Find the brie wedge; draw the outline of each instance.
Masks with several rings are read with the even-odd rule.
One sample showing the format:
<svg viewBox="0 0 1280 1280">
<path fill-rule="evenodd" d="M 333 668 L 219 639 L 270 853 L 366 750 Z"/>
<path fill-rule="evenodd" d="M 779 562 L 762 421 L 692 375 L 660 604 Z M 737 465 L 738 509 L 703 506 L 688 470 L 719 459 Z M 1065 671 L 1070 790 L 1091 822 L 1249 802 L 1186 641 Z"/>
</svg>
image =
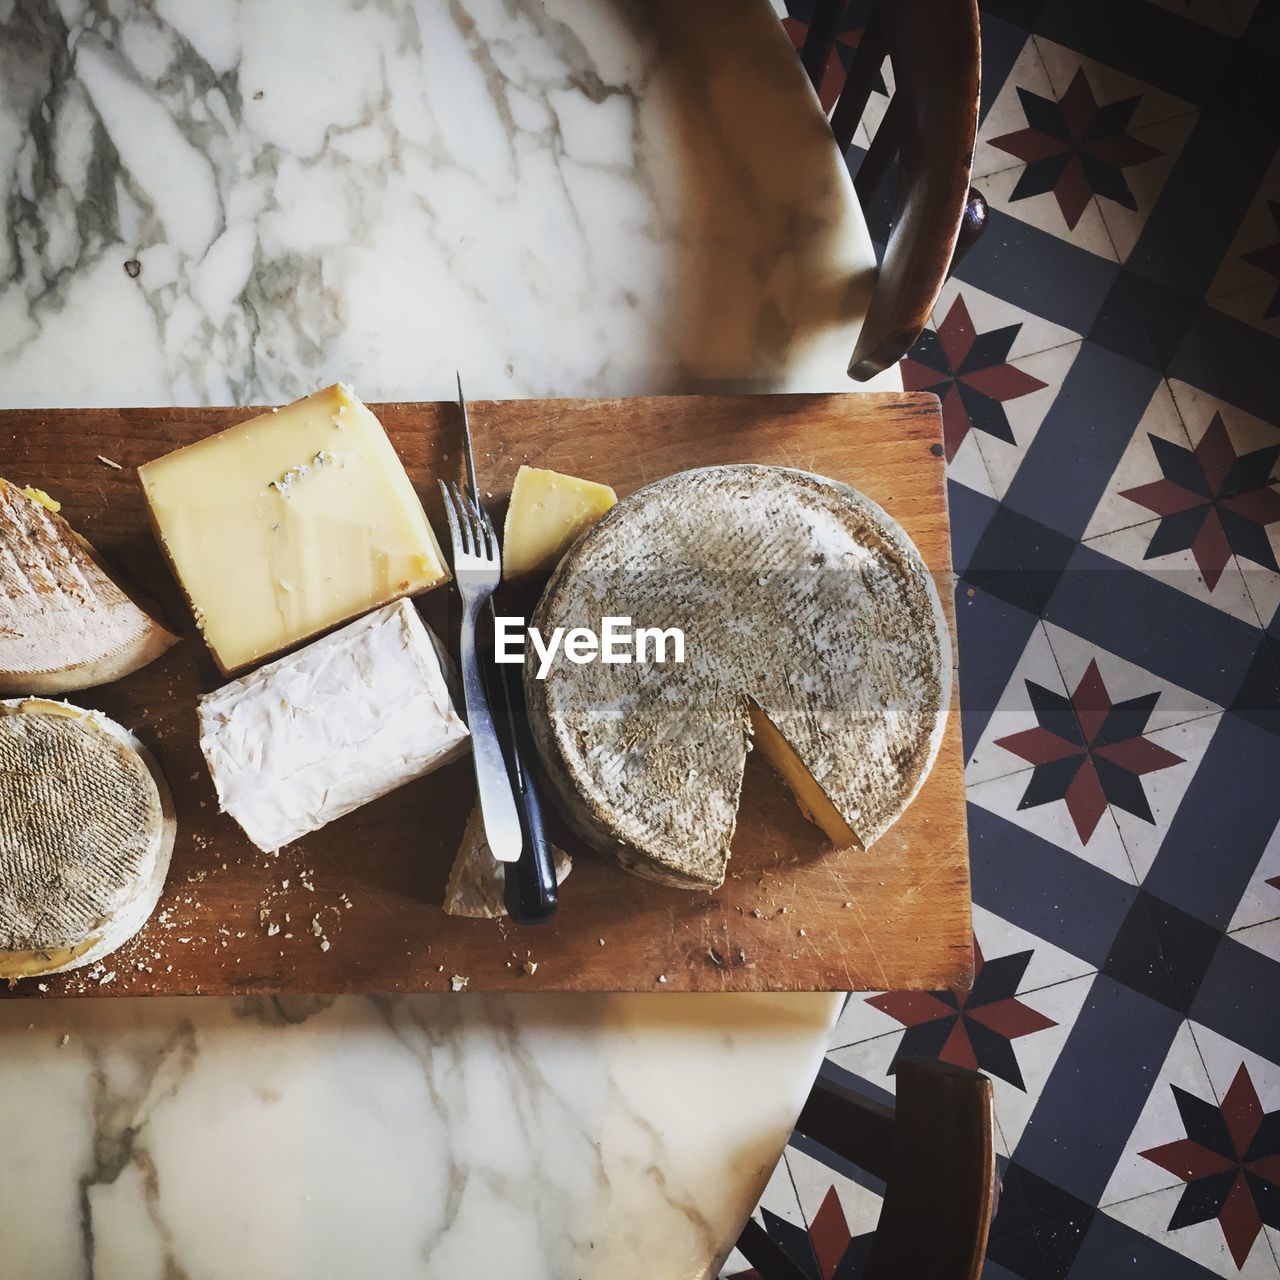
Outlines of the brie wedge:
<svg viewBox="0 0 1280 1280">
<path fill-rule="evenodd" d="M 57 514 L 58 505 L 38 490 L 25 490 L 0 480 L 0 694 L 44 694 L 74 691 L 120 679 L 155 659 L 178 640 L 111 576 L 92 547 Z"/>
<path fill-rule="evenodd" d="M 176 830 L 172 799 L 156 763 L 132 734 L 102 714 L 40 699 L 0 701 L 0 979 L 42 975 L 90 964 L 124 943 L 138 931 L 154 909 L 167 873 Z"/>
<path fill-rule="evenodd" d="M 453 703 L 445 672 L 443 651 L 410 602 L 402 600 L 386 606 L 313 643 L 201 698 L 199 706 L 200 741 L 221 805 L 259 848 L 269 853 L 456 758 L 468 749 L 468 732 Z"/>
</svg>

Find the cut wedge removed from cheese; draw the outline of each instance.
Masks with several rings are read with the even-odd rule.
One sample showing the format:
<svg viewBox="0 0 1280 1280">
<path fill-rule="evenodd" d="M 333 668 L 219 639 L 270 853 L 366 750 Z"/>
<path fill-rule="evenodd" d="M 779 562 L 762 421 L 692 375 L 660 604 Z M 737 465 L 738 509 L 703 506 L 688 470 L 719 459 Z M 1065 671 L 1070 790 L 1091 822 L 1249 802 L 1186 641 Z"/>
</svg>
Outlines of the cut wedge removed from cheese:
<svg viewBox="0 0 1280 1280">
<path fill-rule="evenodd" d="M 521 465 L 514 481 L 505 524 L 502 548 L 504 577 L 516 577 L 529 573 L 553 569 L 569 546 L 617 502 L 616 493 L 609 486 L 552 471 Z"/>
<path fill-rule="evenodd" d="M 201 698 L 199 706 L 200 742 L 223 810 L 232 816 L 260 849 L 270 852 L 451 761 L 468 750 L 468 730 L 455 709 L 449 685 L 447 656 L 410 602 L 402 599 Z"/>
<path fill-rule="evenodd" d="M 505 903 L 505 878 L 507 865 L 493 856 L 486 838 L 481 814 L 477 804 L 468 819 L 445 890 L 444 911 L 452 915 L 481 918 L 501 918 L 509 915 Z M 572 868 L 572 861 L 568 854 L 552 846 L 551 851 L 557 885 L 562 884 Z"/>
<path fill-rule="evenodd" d="M 340 383 L 276 411 L 268 412 L 141 466 L 139 472 L 154 528 L 221 672 L 231 674 L 394 599 L 422 592 L 448 579 L 440 549 L 404 467 L 377 417 Z"/>
<path fill-rule="evenodd" d="M 0 481 L 0 694 L 43 694 L 71 692 L 123 678 L 165 652 L 177 640 L 106 568 L 93 548 L 57 514 L 59 505 L 42 492 Z"/>
<path fill-rule="evenodd" d="M 176 830 L 172 798 L 156 763 L 132 734 L 103 715 L 41 698 L 0 702 L 0 979 L 38 976 L 90 964 L 124 943 L 140 929 L 155 907 L 167 873 Z"/>
<path fill-rule="evenodd" d="M 685 662 L 647 660 L 633 663 L 575 663 L 558 654 L 545 680 L 528 671 L 525 685 L 530 721 L 546 773 L 569 820 L 584 838 L 636 873 L 673 885 L 711 889 L 722 883 L 734 832 L 746 751 L 758 745 L 791 788 L 799 804 L 837 846 L 867 848 L 900 816 L 925 779 L 940 746 L 950 694 L 950 641 L 937 592 L 919 553 L 898 525 L 864 495 L 833 480 L 790 469 L 741 464 L 678 473 L 626 497 L 570 550 L 553 576 L 532 620 L 543 636 L 581 626 L 599 634 L 604 616 L 631 618 L 632 627 L 682 630 Z"/>
</svg>

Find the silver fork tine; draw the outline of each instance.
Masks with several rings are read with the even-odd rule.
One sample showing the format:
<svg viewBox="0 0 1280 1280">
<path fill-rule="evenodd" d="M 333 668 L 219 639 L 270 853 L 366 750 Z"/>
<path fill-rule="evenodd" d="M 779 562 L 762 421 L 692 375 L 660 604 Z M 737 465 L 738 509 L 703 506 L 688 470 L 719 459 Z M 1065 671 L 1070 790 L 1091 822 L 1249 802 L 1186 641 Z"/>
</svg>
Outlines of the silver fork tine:
<svg viewBox="0 0 1280 1280">
<path fill-rule="evenodd" d="M 452 488 L 459 515 L 459 524 L 463 534 L 462 547 L 467 555 L 476 555 L 476 547 L 470 506 L 457 483 L 453 481 Z"/>
<path fill-rule="evenodd" d="M 462 546 L 458 517 L 449 488 L 443 480 L 439 480 L 438 484 L 442 494 L 444 511 L 455 551 Z"/>
</svg>

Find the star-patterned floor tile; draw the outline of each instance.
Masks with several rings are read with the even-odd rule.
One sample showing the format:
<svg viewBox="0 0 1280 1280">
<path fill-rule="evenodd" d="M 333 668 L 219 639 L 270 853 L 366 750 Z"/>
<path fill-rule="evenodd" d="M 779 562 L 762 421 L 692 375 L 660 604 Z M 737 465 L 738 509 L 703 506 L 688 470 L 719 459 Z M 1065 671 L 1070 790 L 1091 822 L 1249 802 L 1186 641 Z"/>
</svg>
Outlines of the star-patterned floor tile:
<svg viewBox="0 0 1280 1280">
<path fill-rule="evenodd" d="M 1196 555 L 1201 567 L 1221 563 L 1224 546 L 1238 566 L 1255 611 L 1252 620 L 1262 626 L 1280 610 L 1280 428 L 1244 412 L 1184 382 L 1171 379 L 1170 389 L 1193 449 L 1199 477 L 1186 465 L 1184 456 L 1170 452 L 1162 479 L 1183 480 L 1200 487 L 1200 506 L 1192 506 L 1190 495 L 1176 504 L 1172 489 L 1162 488 L 1152 496 L 1168 495 L 1167 505 L 1186 505 L 1185 510 L 1161 521 L 1166 526 L 1173 520 L 1172 539 L 1185 541 L 1195 520 L 1201 521 L 1194 533 L 1192 550 L 1196 553 L 1196 538 L 1205 550 Z"/>
<path fill-rule="evenodd" d="M 1036 38 L 1034 57 L 1025 50 L 997 99 L 994 123 L 981 131 L 979 150 L 985 192 L 999 209 L 1101 256 L 1122 262 L 1132 247 L 1190 131 L 1193 106 L 1044 39 Z M 1011 103 L 1016 97 L 1022 120 L 1003 133 L 994 130 L 1017 120 Z M 996 159 L 1001 151 L 1012 159 L 1013 169 Z"/>
<path fill-rule="evenodd" d="M 886 1019 L 887 1032 L 829 1052 L 828 1059 L 881 1087 L 892 1089 L 894 1062 L 899 1055 L 935 1058 L 967 1066 L 975 1062 L 993 1081 L 999 1155 L 1009 1155 L 1017 1145 L 1064 1044 L 1087 997 L 1094 977 L 1089 974 L 1030 990 L 1025 986 L 1037 952 L 1045 945 L 1037 940 L 1030 950 L 997 954 L 981 968 L 992 975 L 953 1009 L 951 995 L 885 993 L 866 998 L 865 1003 Z"/>
<path fill-rule="evenodd" d="M 1106 1212 L 1219 1275 L 1271 1280 L 1277 1275 L 1275 1258 L 1258 1215 L 1254 1189 L 1272 1215 L 1274 1202 L 1266 1188 L 1266 1175 L 1278 1175 L 1265 1151 L 1280 1138 L 1280 1121 L 1262 1122 L 1265 1114 L 1280 1107 L 1275 1067 L 1195 1022 L 1182 1025 L 1100 1201 Z"/>
<path fill-rule="evenodd" d="M 1140 736 L 1129 741 L 1146 745 L 1120 747 L 1120 761 L 1126 761 L 1129 749 L 1138 752 L 1135 762 L 1143 771 L 1116 779 L 1107 765 L 1105 752 L 1100 760 L 1102 775 L 1112 784 L 1106 795 L 1136 879 L 1140 882 L 1149 870 L 1176 810 L 1221 720 L 1221 709 L 1211 702 L 1172 683 L 1165 681 L 1053 624 L 1046 624 L 1046 637 L 1066 685 L 1075 691 L 1095 671 L 1098 684 L 1086 683 L 1088 689 L 1105 688 L 1106 698 L 1134 721 L 1146 716 Z M 1118 722 L 1122 714 L 1113 710 Z"/>
<path fill-rule="evenodd" d="M 1182 382 L 1159 385 L 1085 531 L 1085 542 L 1102 554 L 1249 623 L 1259 625 L 1259 612 L 1270 604 L 1269 581 L 1275 578 L 1274 599 L 1280 606 L 1280 577 L 1265 563 L 1280 545 L 1280 522 L 1265 523 L 1273 505 L 1280 518 L 1280 496 L 1272 498 L 1250 479 L 1268 459 L 1268 432 L 1280 445 L 1280 434 L 1226 406 L 1219 406 Z M 1250 569 L 1256 569 L 1261 600 L 1250 589 Z M 1263 563 L 1249 564 L 1239 552 L 1260 556 Z M 1245 460 L 1232 461 L 1238 449 Z M 1241 492 L 1227 492 L 1242 484 Z"/>
<path fill-rule="evenodd" d="M 1036 625 L 991 714 L 984 731 L 966 765 L 965 773 L 966 785 L 972 785 L 1028 769 L 1027 762 L 998 744 L 999 740 L 1019 731 L 1035 721 L 1034 699 L 1040 697 L 1038 690 L 1046 689 L 1061 697 L 1067 697 L 1067 692 L 1042 623 Z"/>
</svg>

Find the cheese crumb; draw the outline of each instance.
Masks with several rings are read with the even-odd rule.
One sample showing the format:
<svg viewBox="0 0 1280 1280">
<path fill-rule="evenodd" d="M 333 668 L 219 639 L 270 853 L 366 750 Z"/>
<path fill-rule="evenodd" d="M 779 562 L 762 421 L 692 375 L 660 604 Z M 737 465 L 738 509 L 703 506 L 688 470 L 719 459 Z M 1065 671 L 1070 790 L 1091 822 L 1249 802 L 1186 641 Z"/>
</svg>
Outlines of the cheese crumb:
<svg viewBox="0 0 1280 1280">
<path fill-rule="evenodd" d="M 665 974 L 663 975 L 659 975 L 657 981 L 662 984 L 667 983 L 667 978 Z"/>
<path fill-rule="evenodd" d="M 123 470 L 122 465 L 102 455 L 97 455 L 97 461 L 110 468 L 117 470 Z"/>
<path fill-rule="evenodd" d="M 522 966 L 525 973 L 531 975 L 535 973 L 538 967 L 538 962 L 530 960 L 526 960 Z"/>
<path fill-rule="evenodd" d="M 456 993 L 465 989 L 469 981 L 468 977 L 455 974 L 451 979 L 451 990 Z"/>
</svg>

